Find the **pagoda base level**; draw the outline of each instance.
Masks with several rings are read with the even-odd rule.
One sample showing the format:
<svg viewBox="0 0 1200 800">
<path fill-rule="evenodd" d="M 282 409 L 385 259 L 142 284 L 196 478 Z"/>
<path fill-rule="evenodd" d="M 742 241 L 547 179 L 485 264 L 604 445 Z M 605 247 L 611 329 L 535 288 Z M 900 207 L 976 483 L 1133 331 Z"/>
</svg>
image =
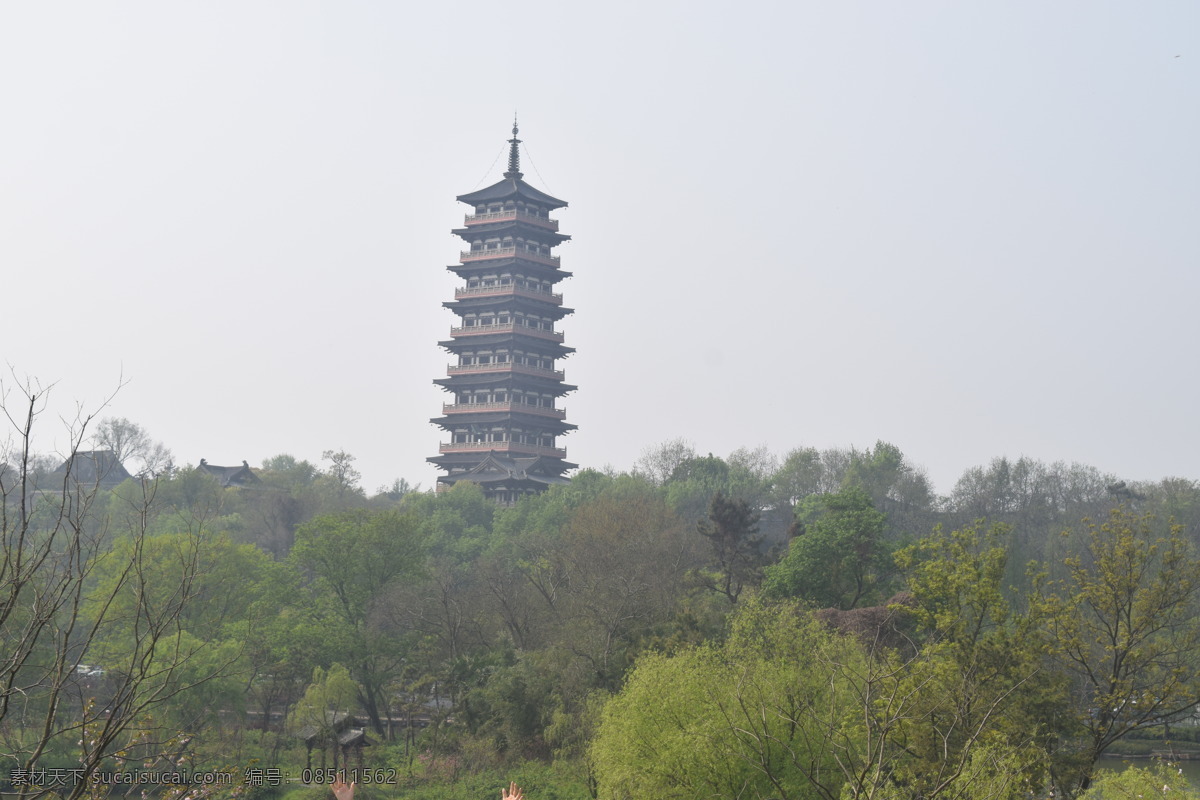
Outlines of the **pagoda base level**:
<svg viewBox="0 0 1200 800">
<path fill-rule="evenodd" d="M 561 474 L 564 467 L 575 467 L 557 459 L 550 459 L 543 457 L 511 457 L 490 451 L 470 468 L 458 469 L 437 479 L 437 490 L 442 491 L 461 481 L 477 483 L 488 498 L 503 505 L 513 504 L 522 496 L 540 493 L 555 485 L 567 485 L 570 479 Z"/>
<path fill-rule="evenodd" d="M 456 477 L 482 469 L 486 471 L 494 470 L 523 472 L 528 474 L 561 477 L 564 473 L 577 468 L 577 464 L 555 457 L 502 452 L 488 451 L 464 451 L 447 453 L 427 458 L 427 462 L 448 473 L 447 477 Z"/>
</svg>

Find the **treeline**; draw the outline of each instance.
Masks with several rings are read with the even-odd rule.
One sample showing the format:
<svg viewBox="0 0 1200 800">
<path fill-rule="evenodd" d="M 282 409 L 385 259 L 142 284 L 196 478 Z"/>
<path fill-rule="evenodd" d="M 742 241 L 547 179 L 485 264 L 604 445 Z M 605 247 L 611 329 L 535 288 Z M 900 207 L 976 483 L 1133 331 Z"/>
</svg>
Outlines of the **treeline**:
<svg viewBox="0 0 1200 800">
<path fill-rule="evenodd" d="M 1200 484 L 1183 478 L 1132 486 L 1088 467 L 1002 459 L 967 471 L 948 496 L 938 498 L 921 470 L 894 447 L 791 451 L 779 460 L 765 448 L 702 456 L 681 440 L 650 448 L 628 474 L 581 470 L 569 484 L 501 509 L 468 483 L 440 493 L 415 491 L 402 482 L 368 496 L 347 453 L 329 452 L 322 466 L 284 455 L 263 462 L 255 486 L 224 489 L 204 470 L 166 465 L 107 492 L 58 479 L 34 455 L 27 427 L 0 472 L 4 498 L 4 558 L 0 582 L 0 750 L 10 790 L 21 796 L 83 797 L 95 787 L 13 781 L 39 768 L 95 772 L 124 765 L 298 770 L 321 762 L 348 720 L 361 719 L 369 740 L 364 765 L 397 770 L 408 793 L 531 764 L 556 765 L 545 786 L 527 786 L 530 797 L 1022 797 L 1052 789 L 1069 796 L 1088 789 L 1096 757 L 1134 730 L 1187 723 L 1200 696 L 1195 627 Z M 257 786 L 262 795 L 291 788 Z"/>
</svg>

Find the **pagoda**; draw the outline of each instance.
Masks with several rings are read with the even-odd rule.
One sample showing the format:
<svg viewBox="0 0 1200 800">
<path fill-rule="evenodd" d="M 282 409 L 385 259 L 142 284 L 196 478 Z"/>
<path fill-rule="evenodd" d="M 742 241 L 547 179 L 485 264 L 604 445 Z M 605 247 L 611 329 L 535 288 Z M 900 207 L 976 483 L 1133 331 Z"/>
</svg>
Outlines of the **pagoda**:
<svg viewBox="0 0 1200 800">
<path fill-rule="evenodd" d="M 555 363 L 573 352 L 555 324 L 573 310 L 565 307 L 555 285 L 572 274 L 560 269 L 560 259 L 552 249 L 571 237 L 558 232 L 558 223 L 549 213 L 568 204 L 526 184 L 520 170 L 518 128 L 514 120 L 507 170 L 500 182 L 456 199 L 472 207 L 462 228 L 451 231 L 468 243 L 457 264 L 446 268 L 463 280 L 452 301 L 443 304 L 460 318 L 447 340 L 438 343 L 456 359 L 448 366 L 447 377 L 433 381 L 452 395 L 441 416 L 430 420 L 449 434 L 436 456 L 427 459 L 448 473 L 438 478 L 439 490 L 463 480 L 479 483 L 487 496 L 501 504 L 513 504 L 520 496 L 569 482 L 564 473 L 578 466 L 566 461 L 566 452 L 555 440 L 577 427 L 567 423 L 558 399 L 573 389 Z"/>
</svg>

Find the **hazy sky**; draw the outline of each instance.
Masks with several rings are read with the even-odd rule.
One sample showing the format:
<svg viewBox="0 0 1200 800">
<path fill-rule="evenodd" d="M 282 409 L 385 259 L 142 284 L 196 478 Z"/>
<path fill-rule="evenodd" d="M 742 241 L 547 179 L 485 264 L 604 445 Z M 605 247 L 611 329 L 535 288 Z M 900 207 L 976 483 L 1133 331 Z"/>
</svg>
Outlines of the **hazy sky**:
<svg viewBox="0 0 1200 800">
<path fill-rule="evenodd" d="M 0 312 L 5 387 L 26 376 L 57 383 L 55 412 L 94 405 L 127 380 L 103 414 L 129 417 L 172 448 L 179 463 L 254 464 L 282 451 L 317 462 L 326 448 L 353 452 L 370 490 L 398 476 L 429 486 L 441 431 L 428 424 L 445 397 L 433 383 L 451 358 L 436 347 L 456 319 L 440 305 L 452 297 L 463 194 L 499 179 L 514 109 L 520 113 L 526 180 L 571 204 L 557 215 L 572 240 L 557 250 L 574 277 L 559 286 L 576 312 L 560 325 L 577 353 L 560 364 L 578 390 L 563 402 L 578 431 L 560 440 L 580 465 L 629 468 L 646 445 L 681 436 L 720 456 L 738 447 L 857 446 L 893 441 L 947 493 L 963 470 L 1002 455 L 1085 462 L 1128 479 L 1200 478 L 1200 276 L 1200 4 L 1193 2 L 536 2 L 18 2 L 0 2 Z"/>
</svg>

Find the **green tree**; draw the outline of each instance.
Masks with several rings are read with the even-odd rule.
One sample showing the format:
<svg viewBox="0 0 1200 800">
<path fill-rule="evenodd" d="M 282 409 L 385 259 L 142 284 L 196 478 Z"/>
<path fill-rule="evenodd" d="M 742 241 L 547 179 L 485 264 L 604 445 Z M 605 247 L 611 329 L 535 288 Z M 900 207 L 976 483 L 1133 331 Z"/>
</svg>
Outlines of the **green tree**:
<svg viewBox="0 0 1200 800">
<path fill-rule="evenodd" d="M 325 740 L 334 735 L 339 718 L 355 713 L 358 706 L 357 701 L 361 691 L 346 667 L 335 662 L 327 671 L 318 666 L 314 669 L 311 682 L 307 687 L 303 696 L 297 703 L 289 719 L 289 726 L 293 733 L 304 731 L 309 735 L 315 733 Z"/>
<path fill-rule="evenodd" d="M 1024 615 L 1012 613 L 1004 588 L 1004 528 L 985 532 L 977 527 L 947 534 L 940 531 L 897 553 L 896 561 L 905 571 L 909 593 L 889 609 L 865 608 L 822 617 L 845 627 L 867 651 L 860 661 L 824 660 L 810 667 L 836 677 L 856 712 L 842 720 L 829 719 L 826 729 L 845 781 L 842 797 L 867 798 L 923 797 L 1008 798 L 1015 800 L 1042 785 L 1045 737 L 1041 721 L 1053 715 L 1062 687 L 1041 671 L 1039 642 Z"/>
<path fill-rule="evenodd" d="M 814 448 L 806 447 L 793 449 L 786 456 L 783 463 L 771 479 L 775 503 L 788 507 L 789 511 L 807 497 L 811 495 L 835 491 L 840 482 L 840 477 L 835 481 L 829 482 L 820 452 Z"/>
<path fill-rule="evenodd" d="M 1200 592 L 1200 564 L 1176 524 L 1164 534 L 1157 533 L 1154 517 L 1115 508 L 1103 524 L 1089 524 L 1085 531 L 1064 533 L 1064 538 L 1081 540 L 1065 563 L 1066 577 L 1039 581 L 1039 613 L 1046 618 L 1045 628 L 1053 660 L 1072 675 L 1078 727 L 1083 731 L 1084 746 L 1077 759 L 1067 759 L 1060 765 L 1057 781 L 1066 792 L 1088 789 L 1095 762 L 1111 744 L 1133 731 L 1189 714 L 1200 699 L 1200 620 L 1197 615 Z"/>
<path fill-rule="evenodd" d="M 767 607 L 748 602 L 738 609 L 728 640 L 721 646 L 710 645 L 687 649 L 673 656 L 649 655 L 641 659 L 620 693 L 605 706 L 591 753 L 601 799 L 647 798 L 731 797 L 794 800 L 805 798 L 838 798 L 844 779 L 833 732 L 844 731 L 859 711 L 842 673 L 826 671 L 821 665 L 837 662 L 848 671 L 865 668 L 863 654 L 853 640 L 836 635 L 787 606 Z"/>
<path fill-rule="evenodd" d="M 1168 797 L 1174 800 L 1198 800 L 1200 794 L 1179 769 L 1167 764 L 1156 764 L 1149 767 L 1130 767 L 1119 771 L 1105 770 L 1098 772 L 1089 789 L 1081 795 L 1081 800 L 1138 800 L 1158 796 Z"/>
<path fill-rule="evenodd" d="M 383 722 L 388 706 L 388 684 L 402 671 L 404 654 L 401 642 L 381 625 L 385 590 L 396 581 L 420 576 L 424 568 L 424 551 L 419 518 L 394 511 L 372 513 L 361 509 L 317 517 L 299 528 L 289 560 L 313 579 L 310 587 L 330 636 L 347 643 L 343 659 L 361 689 L 360 702 L 379 734 L 385 734 Z"/>
<path fill-rule="evenodd" d="M 708 588 L 727 598 L 731 604 L 736 604 L 744 588 L 758 581 L 765 558 L 762 549 L 762 537 L 758 534 L 759 513 L 740 498 L 729 498 L 718 490 L 710 502 L 707 519 L 699 521 L 697 531 L 709 542 L 712 560 L 712 571 L 701 573 L 702 580 Z"/>
<path fill-rule="evenodd" d="M 776 598 L 797 597 L 818 608 L 831 607 L 848 609 L 880 599 L 879 588 L 885 584 L 890 572 L 891 561 L 888 548 L 882 538 L 887 516 L 874 508 L 870 497 L 863 489 L 851 488 L 836 494 L 814 496 L 803 506 L 799 515 L 805 521 L 796 526 L 800 533 L 791 540 L 788 553 L 783 559 L 765 570 L 763 589 L 767 596 Z"/>
<path fill-rule="evenodd" d="M 851 448 L 849 464 L 842 481 L 842 488 L 860 488 L 867 492 L 877 505 L 890 500 L 921 508 L 928 507 L 932 499 L 932 492 L 927 478 L 922 470 L 911 465 L 897 446 L 878 440 L 874 447 L 863 451 Z"/>
<path fill-rule="evenodd" d="M 228 535 L 199 527 L 193 531 L 140 537 L 126 535 L 118 538 L 110 552 L 96 560 L 94 594 L 83 607 L 83 616 L 95 625 L 96 634 L 85 657 L 105 667 L 116 693 L 109 703 L 143 706 L 157 698 L 171 699 L 157 715 L 160 724 L 172 726 L 178 731 L 195 732 L 216 719 L 217 711 L 236 712 L 242 710 L 250 665 L 243 659 L 246 643 L 257 631 L 259 620 L 275 612 L 263 601 L 277 566 L 258 547 L 235 544 Z"/>
</svg>

